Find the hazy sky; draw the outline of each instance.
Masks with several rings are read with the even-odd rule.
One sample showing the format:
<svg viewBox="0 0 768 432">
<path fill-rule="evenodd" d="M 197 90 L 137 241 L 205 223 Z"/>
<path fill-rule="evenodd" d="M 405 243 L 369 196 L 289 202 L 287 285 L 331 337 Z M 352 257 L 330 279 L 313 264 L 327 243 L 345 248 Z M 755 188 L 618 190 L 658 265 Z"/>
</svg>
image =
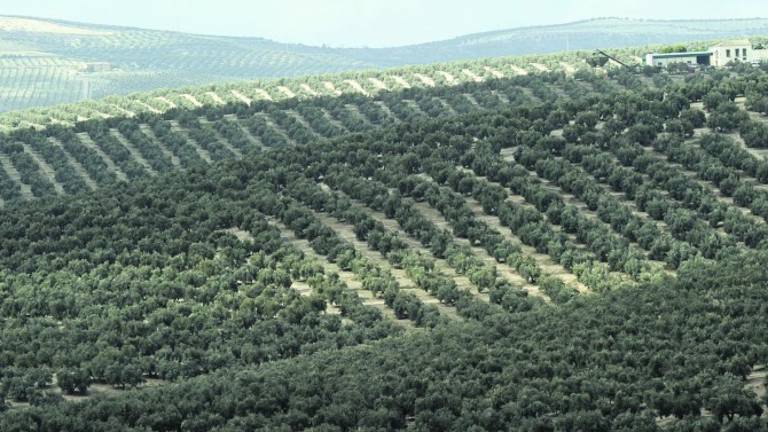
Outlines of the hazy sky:
<svg viewBox="0 0 768 432">
<path fill-rule="evenodd" d="M 764 0 L 482 0 L 159 0 L 1 0 L 0 14 L 30 15 L 104 24 L 112 24 L 200 33 L 242 36 L 258 36 L 281 41 L 318 45 L 323 43 L 336 46 L 392 46 L 450 38 L 464 34 L 530 25 L 552 24 L 601 16 L 617 16 L 641 18 L 730 18 L 768 16 Z"/>
</svg>

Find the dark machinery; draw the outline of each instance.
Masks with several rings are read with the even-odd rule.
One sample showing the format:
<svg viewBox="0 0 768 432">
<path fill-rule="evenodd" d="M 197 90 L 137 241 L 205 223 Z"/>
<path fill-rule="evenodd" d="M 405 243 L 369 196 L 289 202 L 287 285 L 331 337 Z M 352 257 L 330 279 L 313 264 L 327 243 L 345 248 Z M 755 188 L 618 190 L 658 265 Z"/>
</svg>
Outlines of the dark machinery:
<svg viewBox="0 0 768 432">
<path fill-rule="evenodd" d="M 599 49 L 596 49 L 593 55 L 586 60 L 588 64 L 593 67 L 601 67 L 605 65 L 609 60 L 612 60 L 624 67 L 630 69 L 634 69 L 632 66 L 628 65 L 615 57 Z"/>
</svg>

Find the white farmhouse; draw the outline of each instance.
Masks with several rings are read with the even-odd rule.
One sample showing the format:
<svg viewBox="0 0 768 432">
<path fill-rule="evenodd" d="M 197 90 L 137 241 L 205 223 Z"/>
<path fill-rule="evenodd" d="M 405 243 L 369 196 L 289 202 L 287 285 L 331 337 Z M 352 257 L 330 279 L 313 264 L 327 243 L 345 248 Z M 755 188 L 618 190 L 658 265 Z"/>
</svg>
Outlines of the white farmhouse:
<svg viewBox="0 0 768 432">
<path fill-rule="evenodd" d="M 746 39 L 735 39 L 721 42 L 711 47 L 708 51 L 694 52 L 650 53 L 646 55 L 646 64 L 652 66 L 666 66 L 672 63 L 680 63 L 694 65 L 708 65 L 716 67 L 722 67 L 732 63 L 759 63 L 764 61 L 768 61 L 768 50 L 760 49 L 754 49 L 750 41 Z"/>
<path fill-rule="evenodd" d="M 741 39 L 739 40 L 734 40 L 724 41 L 710 48 L 712 55 L 711 65 L 717 67 L 721 67 L 733 62 L 750 62 L 753 51 L 750 41 L 746 39 Z"/>
</svg>

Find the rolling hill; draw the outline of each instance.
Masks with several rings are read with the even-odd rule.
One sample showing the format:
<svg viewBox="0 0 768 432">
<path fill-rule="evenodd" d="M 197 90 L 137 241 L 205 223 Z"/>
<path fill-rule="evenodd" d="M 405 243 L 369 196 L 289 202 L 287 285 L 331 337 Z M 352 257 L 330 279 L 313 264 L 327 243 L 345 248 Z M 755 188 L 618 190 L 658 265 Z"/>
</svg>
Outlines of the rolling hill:
<svg viewBox="0 0 768 432">
<path fill-rule="evenodd" d="M 364 70 L 491 57 L 632 46 L 742 36 L 768 34 L 768 19 L 701 21 L 650 21 L 613 18 L 604 18 L 559 25 L 524 28 L 470 35 L 440 42 L 384 49 L 345 49 L 286 44 L 259 38 L 220 37 L 77 23 L 22 17 L 0 16 L 0 111 L 59 104 L 152 90 L 241 80 L 269 79 Z"/>
<path fill-rule="evenodd" d="M 77 431 L 451 431 L 765 431 L 766 318 L 768 299 L 768 162 L 762 157 L 768 144 L 768 72 L 751 67 L 677 74 L 637 74 L 626 71 L 494 75 L 491 63 L 474 62 L 465 81 L 403 86 L 367 95 L 357 92 L 173 108 L 0 134 L 0 378 L 0 431 Z M 437 70 L 421 79 L 410 69 L 386 73 L 423 84 L 442 75 Z M 296 92 L 305 81 L 285 82 Z"/>
</svg>

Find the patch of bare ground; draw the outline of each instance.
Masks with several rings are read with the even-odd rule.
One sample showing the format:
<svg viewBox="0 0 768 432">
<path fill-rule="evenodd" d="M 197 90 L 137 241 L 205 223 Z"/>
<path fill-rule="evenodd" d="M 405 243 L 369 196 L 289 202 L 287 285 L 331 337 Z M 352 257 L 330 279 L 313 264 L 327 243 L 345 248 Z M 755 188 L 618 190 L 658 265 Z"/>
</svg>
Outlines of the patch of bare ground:
<svg viewBox="0 0 768 432">
<path fill-rule="evenodd" d="M 491 93 L 499 99 L 503 104 L 508 105 L 510 104 L 509 98 L 504 94 L 496 90 L 492 90 Z"/>
<path fill-rule="evenodd" d="M 762 148 L 749 147 L 738 132 L 731 133 L 721 133 L 721 134 L 729 137 L 743 149 L 750 153 L 751 155 L 759 160 L 765 159 L 768 154 L 768 149 Z M 698 137 L 705 133 L 714 133 L 710 128 L 702 128 L 694 130 L 694 137 Z M 750 116 L 755 115 L 754 120 L 768 123 L 768 119 L 762 118 L 761 114 L 749 112 Z"/>
<path fill-rule="evenodd" d="M 484 180 L 491 184 L 502 188 L 508 193 L 508 197 L 507 201 L 515 205 L 536 210 L 535 206 L 525 200 L 525 198 L 519 195 L 515 195 L 512 191 L 500 184 L 492 181 L 485 177 L 476 175 L 470 170 L 463 169 L 468 173 L 473 174 L 476 178 Z M 561 233 L 577 248 L 586 250 L 587 246 L 574 235 L 563 230 L 560 225 L 552 223 L 545 213 L 540 213 L 545 221 L 553 231 Z M 473 198 L 469 197 L 465 197 L 471 204 L 471 208 L 476 212 L 484 212 L 481 204 Z M 630 276 L 622 272 L 611 272 L 620 276 L 626 280 L 631 280 Z M 590 290 L 585 286 L 581 284 L 581 288 L 571 283 L 572 286 L 576 286 L 581 293 Z M 657 261 L 648 260 L 661 265 L 665 264 Z M 525 244 L 518 238 L 522 247 Z M 558 271 L 554 274 L 560 273 L 559 269 L 551 268 Z M 495 218 L 499 225 L 501 226 L 499 219 Z M 509 230 L 513 236 L 513 231 Z M 536 251 L 532 247 L 530 250 Z M 554 260 L 550 261 L 554 264 Z M 537 256 L 531 255 L 535 258 Z"/>
<path fill-rule="evenodd" d="M 572 75 L 576 73 L 577 72 L 577 68 L 571 64 L 566 62 L 560 62 L 561 67 L 562 67 L 566 74 L 567 75 Z"/>
<path fill-rule="evenodd" d="M 365 115 L 361 112 L 358 106 L 354 104 L 345 104 L 345 109 L 350 112 L 352 117 L 354 117 L 360 121 L 365 124 L 365 126 L 369 128 L 374 126 L 370 119 Z M 334 121 L 333 117 L 331 117 Z M 340 124 L 340 122 L 336 121 Z"/>
<path fill-rule="evenodd" d="M 418 114 L 423 116 L 430 117 L 427 113 L 423 111 L 416 101 L 411 99 L 404 99 L 402 102 L 412 110 Z"/>
<path fill-rule="evenodd" d="M 348 129 L 340 121 L 333 117 L 333 116 L 328 110 L 324 108 L 320 108 L 320 112 L 325 120 L 332 125 L 342 131 L 348 132 Z M 354 115 L 359 117 L 361 121 L 368 122 L 357 109 L 356 111 L 357 106 L 350 104 L 346 104 L 345 108 Z"/>
<path fill-rule="evenodd" d="M 753 391 L 761 401 L 766 394 L 766 380 L 768 377 L 768 371 L 764 365 L 759 365 L 754 367 L 754 368 L 750 374 L 747 378 L 746 388 Z"/>
<path fill-rule="evenodd" d="M 639 209 L 634 201 L 630 200 L 623 192 L 619 191 L 609 190 L 608 193 L 618 199 L 631 210 L 634 215 L 641 218 L 655 223 L 659 228 L 668 229 L 667 224 L 663 221 L 654 220 L 648 213 Z M 514 155 L 517 147 L 507 148 L 501 150 L 500 154 L 505 161 L 511 162 L 515 162 Z M 591 173 L 584 171 L 584 174 L 596 183 L 605 183 L 594 177 Z M 561 136 L 563 132 L 561 128 L 556 130 L 552 131 L 551 135 L 556 136 Z M 558 156 L 554 159 L 562 160 L 563 158 Z"/>
<path fill-rule="evenodd" d="M 386 104 L 382 101 L 374 101 L 374 104 L 380 108 L 386 115 L 396 123 L 400 123 L 403 121 L 398 117 L 396 116 Z"/>
<path fill-rule="evenodd" d="M 57 125 L 61 125 L 67 127 L 72 127 L 75 125 L 71 122 L 66 120 L 63 120 L 52 116 L 48 118 L 49 125 L 50 124 Z"/>
<path fill-rule="evenodd" d="M 23 127 L 29 127 L 38 130 L 43 130 L 47 127 L 44 125 L 39 123 L 23 120 L 25 121 L 21 121 L 21 125 L 23 125 Z M 88 118 L 83 118 L 83 120 L 88 120 Z"/>
<path fill-rule="evenodd" d="M 254 242 L 253 236 L 248 232 L 236 227 L 222 230 L 221 231 L 232 235 L 242 242 Z M 311 295 L 313 290 L 306 282 L 297 280 L 292 280 L 291 288 L 298 292 L 302 296 L 307 296 Z M 336 306 L 332 304 L 327 304 L 325 312 L 330 315 L 340 315 L 341 313 L 340 309 Z M 316 256 L 310 255 L 314 258 Z"/>
<path fill-rule="evenodd" d="M 435 87 L 435 82 L 432 78 L 420 73 L 415 73 L 414 76 L 424 85 L 428 87 Z"/>
<path fill-rule="evenodd" d="M 241 151 L 235 147 L 223 136 L 219 132 L 211 123 L 208 119 L 204 117 L 200 117 L 198 120 L 204 127 L 211 131 L 216 138 L 219 143 L 233 154 L 234 154 L 237 159 L 242 159 L 243 155 Z"/>
<path fill-rule="evenodd" d="M 286 114 L 293 119 L 310 132 L 315 139 L 320 139 L 322 137 L 301 114 L 293 109 L 290 109 L 285 111 Z"/>
<path fill-rule="evenodd" d="M 471 197 L 465 197 L 468 205 L 477 219 L 482 221 L 499 232 L 507 240 L 519 246 L 524 254 L 532 258 L 546 275 L 558 278 L 566 284 L 575 288 L 580 292 L 584 293 L 589 292 L 589 289 L 579 281 L 575 275 L 560 264 L 554 261 L 550 256 L 540 253 L 534 248 L 523 243 L 509 228 L 502 225 L 498 217 L 486 214 L 478 201 Z"/>
<path fill-rule="evenodd" d="M 443 77 L 449 85 L 455 85 L 459 83 L 457 79 L 450 73 L 446 71 L 437 71 L 438 74 L 443 76 Z"/>
<path fill-rule="evenodd" d="M 238 100 L 246 104 L 246 105 L 250 105 L 252 103 L 252 99 L 246 96 L 242 93 L 236 90 L 230 90 L 230 93 Z"/>
<path fill-rule="evenodd" d="M 492 181 L 486 177 L 476 175 L 473 171 L 462 168 L 466 172 L 474 175 L 478 179 L 486 181 L 490 184 L 498 186 L 504 189 L 508 195 L 506 202 L 518 206 L 538 211 L 535 206 L 527 201 L 523 196 L 515 194 L 512 191 L 500 184 Z M 575 235 L 566 232 L 558 225 L 551 223 L 545 213 L 541 213 L 544 219 L 551 227 L 556 232 L 561 232 L 575 245 L 580 248 L 585 248 L 585 246 L 577 239 Z"/>
<path fill-rule="evenodd" d="M 42 156 L 27 143 L 19 141 L 18 143 L 22 145 L 26 153 L 30 155 L 33 160 L 37 163 L 38 169 L 52 184 L 57 194 L 62 195 L 66 193 L 61 183 L 56 178 L 54 169 L 48 164 Z"/>
<path fill-rule="evenodd" d="M 388 91 L 389 89 L 384 82 L 377 78 L 371 78 L 368 78 L 369 82 L 378 90 L 384 91 Z"/>
<path fill-rule="evenodd" d="M 411 84 L 402 77 L 397 75 L 392 75 L 391 78 L 393 80 L 401 87 L 405 89 L 409 89 L 412 87 Z"/>
<path fill-rule="evenodd" d="M 109 130 L 113 137 L 115 137 L 118 142 L 125 147 L 134 159 L 141 165 L 145 168 L 150 175 L 157 175 L 157 172 L 141 154 L 135 146 L 118 130 L 113 128 Z"/>
<path fill-rule="evenodd" d="M 758 400 L 762 401 L 766 393 L 766 369 L 764 365 L 756 365 L 753 369 L 749 376 L 748 376 L 744 386 L 745 390 L 753 392 Z M 665 416 L 663 417 L 657 417 L 656 420 L 657 425 L 662 426 L 668 426 L 674 423 L 674 416 Z M 702 408 L 701 413 L 701 417 L 711 417 L 712 413 L 708 410 Z M 764 403 L 762 408 L 766 409 Z"/>
<path fill-rule="evenodd" d="M 248 140 L 254 145 L 263 150 L 266 148 L 259 138 L 253 135 L 248 128 L 244 127 L 238 118 L 233 114 L 229 114 L 224 116 L 225 121 L 231 122 L 238 127 Z"/>
<path fill-rule="evenodd" d="M 649 253 L 643 250 L 637 242 L 629 240 L 607 223 L 601 220 L 597 212 L 588 208 L 587 204 L 574 195 L 565 191 L 560 187 L 549 180 L 539 176 L 537 172 L 526 170 L 530 176 L 542 184 L 543 188 L 555 193 L 561 197 L 565 203 L 577 208 L 579 212 L 591 220 L 617 236 L 626 240 L 635 248 L 640 252 L 647 257 Z M 666 264 L 649 259 L 649 261 L 654 262 L 662 266 Z"/>
<path fill-rule="evenodd" d="M 219 94 L 213 91 L 207 91 L 209 92 L 205 92 L 205 95 L 209 97 L 213 102 L 214 104 L 221 105 L 226 105 L 226 101 L 225 100 L 221 98 Z"/>
<path fill-rule="evenodd" d="M 715 184 L 710 181 L 701 179 L 695 171 L 690 170 L 678 163 L 670 161 L 666 155 L 650 147 L 643 147 L 645 151 L 649 153 L 659 160 L 666 163 L 703 187 L 704 189 L 709 191 L 717 200 L 731 207 L 738 209 L 754 223 L 766 223 L 760 216 L 756 215 L 749 209 L 736 204 L 732 197 L 725 196 L 720 189 Z M 754 179 L 750 177 L 754 186 L 759 187 L 760 185 Z M 746 174 L 742 172 L 741 174 Z"/>
<path fill-rule="evenodd" d="M 189 135 L 185 129 L 175 120 L 170 121 L 171 126 L 171 130 L 185 139 L 195 150 L 198 154 L 205 162 L 210 164 L 212 161 L 209 152 L 201 147 L 201 145 Z"/>
<path fill-rule="evenodd" d="M 295 147 L 296 143 L 282 127 L 275 123 L 269 115 L 260 112 L 254 115 L 262 118 L 268 127 L 274 131 L 277 134 L 283 137 L 284 140 L 291 145 Z"/>
<path fill-rule="evenodd" d="M 129 118 L 131 118 L 135 117 L 136 113 L 133 111 L 125 108 L 115 103 L 109 105 L 110 108 L 117 111 L 121 114 Z"/>
<path fill-rule="evenodd" d="M 370 93 L 362 87 L 362 86 L 357 80 L 351 79 L 346 79 L 348 80 L 344 80 L 344 83 L 348 85 L 355 92 L 362 94 L 366 96 L 370 96 Z"/>
<path fill-rule="evenodd" d="M 113 172 L 120 181 L 127 181 L 128 177 L 101 148 L 94 143 L 92 139 L 89 134 L 82 132 L 84 133 L 78 133 L 77 136 L 81 143 L 85 146 L 90 148 L 96 152 L 102 159 L 105 163 L 110 171 Z"/>
<path fill-rule="evenodd" d="M 484 81 L 483 77 L 480 76 L 468 69 L 462 69 L 462 74 L 469 78 L 472 81 L 476 83 L 480 83 Z"/>
<path fill-rule="evenodd" d="M 548 302 L 550 301 L 547 295 L 542 292 L 537 285 L 531 283 L 522 276 L 509 267 L 499 263 L 484 249 L 472 243 L 466 238 L 455 237 L 454 240 L 457 244 L 470 247 L 474 255 L 488 264 L 494 266 L 502 277 L 526 290 L 530 295 L 541 298 Z M 419 202 L 414 205 L 419 211 L 439 228 L 452 233 L 453 231 L 451 224 L 435 209 L 427 203 Z"/>
<path fill-rule="evenodd" d="M 61 149 L 68 162 L 73 168 L 80 176 L 91 190 L 95 190 L 98 186 L 80 163 L 67 152 L 63 145 L 57 138 L 53 137 L 49 137 L 48 140 L 51 144 Z"/>
<path fill-rule="evenodd" d="M 352 227 L 333 218 L 328 215 L 321 213 L 315 213 L 321 222 L 331 228 L 343 239 L 352 245 L 357 251 L 383 269 L 389 270 L 400 286 L 401 291 L 412 293 L 424 303 L 434 305 L 444 315 L 453 319 L 460 319 L 454 307 L 448 306 L 444 304 L 427 292 L 419 288 L 410 277 L 405 270 L 394 267 L 390 265 L 385 256 L 378 252 L 371 249 L 366 242 L 357 239 Z"/>
<path fill-rule="evenodd" d="M 156 135 L 150 126 L 146 124 L 140 124 L 139 127 L 141 132 L 148 138 L 157 145 L 161 152 L 167 157 L 171 160 L 171 162 L 174 167 L 181 167 L 181 163 L 179 158 L 171 151 L 168 148 Z"/>
<path fill-rule="evenodd" d="M 459 115 L 455 109 L 449 102 L 442 98 L 436 97 L 435 99 L 442 105 L 444 109 L 449 115 L 455 116 Z"/>
<path fill-rule="evenodd" d="M 254 242 L 254 238 L 251 233 L 248 232 L 237 227 L 233 227 L 229 228 L 220 230 L 222 232 L 227 233 L 232 235 L 242 242 Z"/>
<path fill-rule="evenodd" d="M 532 102 L 537 103 L 541 103 L 541 99 L 533 93 L 531 89 L 527 87 L 519 87 L 523 94 Z"/>
<path fill-rule="evenodd" d="M 412 321 L 405 319 L 398 319 L 393 310 L 386 305 L 384 300 L 378 297 L 372 292 L 363 288 L 362 282 L 357 275 L 349 271 L 343 270 L 336 264 L 329 261 L 324 257 L 315 252 L 307 240 L 296 237 L 293 231 L 280 222 L 274 219 L 270 219 L 269 222 L 280 230 L 282 236 L 285 241 L 293 245 L 307 256 L 312 258 L 322 265 L 326 274 L 336 274 L 342 282 L 344 282 L 349 289 L 356 292 L 365 306 L 372 307 L 379 310 L 383 316 L 408 328 L 414 327 Z"/>
<path fill-rule="evenodd" d="M 285 86 L 278 86 L 277 89 L 281 92 L 288 98 L 295 98 L 296 94 L 289 88 Z"/>
<path fill-rule="evenodd" d="M 169 98 L 163 96 L 159 96 L 154 98 L 156 100 L 161 102 L 166 105 L 166 109 L 171 109 L 178 108 L 178 105 L 174 102 L 169 99 Z"/>
<path fill-rule="evenodd" d="M 308 84 L 304 83 L 300 84 L 300 88 L 308 95 L 312 97 L 316 97 L 320 95 L 311 87 Z"/>
<path fill-rule="evenodd" d="M 471 105 L 477 109 L 481 110 L 484 109 L 478 102 L 472 94 L 468 93 L 462 93 L 463 97 L 468 100 Z"/>
<path fill-rule="evenodd" d="M 479 292 L 469 278 L 459 273 L 444 259 L 436 257 L 419 242 L 403 231 L 397 221 L 386 217 L 384 213 L 374 210 L 360 202 L 356 200 L 352 200 L 356 207 L 364 209 L 365 213 L 383 224 L 386 229 L 395 233 L 406 242 L 411 249 L 421 251 L 434 260 L 436 269 L 455 281 L 458 287 L 472 293 L 477 298 L 486 302 L 491 302 L 487 293 Z"/>
<path fill-rule="evenodd" d="M 334 83 L 333 83 L 329 81 L 324 81 L 322 84 L 325 89 L 330 95 L 335 96 L 341 96 L 342 92 L 335 87 Z"/>
<path fill-rule="evenodd" d="M 62 394 L 63 400 L 70 402 L 79 402 L 86 401 L 90 399 L 110 397 L 119 395 L 132 389 L 120 389 L 108 384 L 98 383 L 93 383 L 88 388 L 88 393 L 85 395 L 68 395 Z M 145 382 L 135 387 L 137 389 L 150 388 L 168 384 L 171 382 L 165 380 L 150 378 L 145 378 Z M 60 388 L 54 386 L 52 387 L 53 393 L 61 394 Z"/>
<path fill-rule="evenodd" d="M 650 214 L 638 208 L 635 202 L 627 197 L 625 193 L 621 191 L 611 189 L 607 191 L 613 197 L 621 201 L 621 203 L 631 210 L 631 211 L 635 216 L 647 221 L 655 223 L 658 228 L 665 230 L 669 233 L 669 227 L 664 221 L 653 219 Z M 605 185 L 610 189 L 610 185 L 594 177 L 592 174 L 585 171 L 585 173 L 591 180 Z"/>
<path fill-rule="evenodd" d="M 144 378 L 144 382 L 133 388 L 128 387 L 124 389 L 117 388 L 111 385 L 100 383 L 93 383 L 89 385 L 87 393 L 83 395 L 72 395 L 64 394 L 58 386 L 56 377 L 54 373 L 52 383 L 49 387 L 45 388 L 45 392 L 61 396 L 67 402 L 72 402 L 76 403 L 101 398 L 113 397 L 124 393 L 131 390 L 139 390 L 169 384 L 170 381 L 154 378 Z M 8 404 L 12 408 L 25 408 L 31 405 L 28 403 L 11 402 Z"/>
<path fill-rule="evenodd" d="M 153 106 L 152 106 L 145 102 L 140 100 L 135 100 L 135 103 L 143 108 L 149 112 L 153 113 L 154 114 L 162 114 L 163 111 Z"/>
<path fill-rule="evenodd" d="M 528 71 L 525 69 L 516 65 L 509 65 L 510 69 L 512 70 L 515 75 L 528 75 Z"/>
<path fill-rule="evenodd" d="M 197 108 L 203 107 L 203 103 L 200 102 L 194 95 L 184 93 L 186 94 L 181 94 L 181 98 L 185 99 L 186 101 L 194 107 Z"/>
<path fill-rule="evenodd" d="M 484 68 L 486 72 L 493 76 L 493 77 L 497 79 L 501 79 L 505 77 L 505 75 L 501 72 L 489 66 L 485 66 Z"/>
<path fill-rule="evenodd" d="M 29 200 L 33 199 L 33 194 L 30 186 L 22 181 L 20 173 L 16 169 L 13 165 L 9 157 L 4 154 L 0 154 L 0 168 L 4 169 L 7 175 L 14 181 L 19 185 L 21 194 L 24 199 Z"/>
<path fill-rule="evenodd" d="M 257 100 L 264 100 L 268 101 L 273 102 L 274 100 L 270 93 L 265 90 L 261 88 L 250 88 L 249 90 L 256 99 Z"/>
</svg>

